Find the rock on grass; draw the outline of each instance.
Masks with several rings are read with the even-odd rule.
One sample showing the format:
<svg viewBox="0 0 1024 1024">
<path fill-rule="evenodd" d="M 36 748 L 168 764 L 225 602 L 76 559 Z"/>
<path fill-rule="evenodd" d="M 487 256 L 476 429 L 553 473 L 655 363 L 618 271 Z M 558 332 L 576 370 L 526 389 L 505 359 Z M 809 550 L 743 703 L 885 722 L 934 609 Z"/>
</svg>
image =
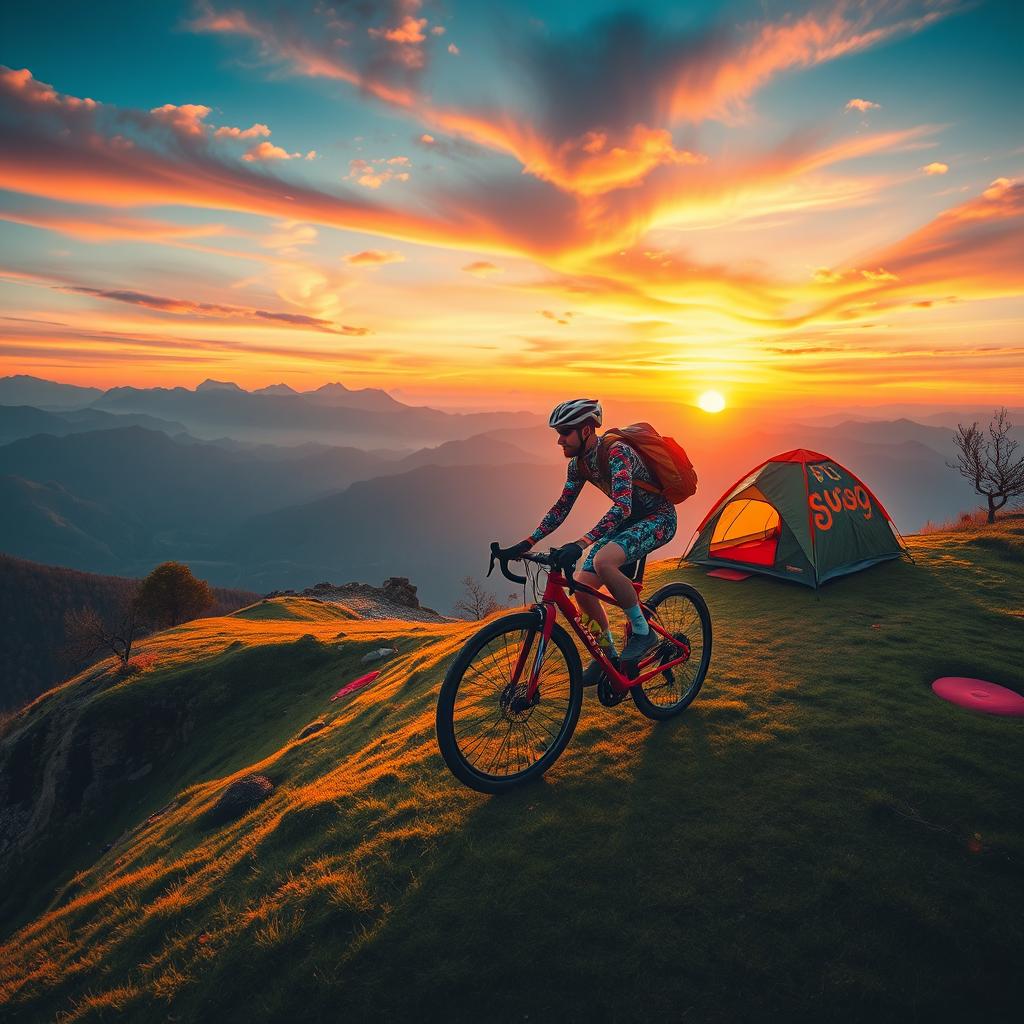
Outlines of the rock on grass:
<svg viewBox="0 0 1024 1024">
<path fill-rule="evenodd" d="M 207 823 L 211 825 L 219 825 L 241 817 L 268 797 L 275 788 L 273 782 L 265 776 L 255 774 L 246 776 L 230 784 L 206 816 Z"/>
</svg>

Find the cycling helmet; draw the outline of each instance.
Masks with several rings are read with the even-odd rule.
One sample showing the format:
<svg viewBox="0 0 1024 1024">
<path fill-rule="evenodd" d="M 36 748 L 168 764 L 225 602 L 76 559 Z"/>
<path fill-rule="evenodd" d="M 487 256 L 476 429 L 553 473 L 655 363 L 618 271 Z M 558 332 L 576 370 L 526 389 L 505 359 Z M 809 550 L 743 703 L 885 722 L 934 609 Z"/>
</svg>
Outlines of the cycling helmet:
<svg viewBox="0 0 1024 1024">
<path fill-rule="evenodd" d="M 553 410 L 549 418 L 549 426 L 556 429 L 563 429 L 573 427 L 581 427 L 591 422 L 601 427 L 603 417 L 601 404 L 598 400 L 578 398 L 560 403 Z"/>
</svg>

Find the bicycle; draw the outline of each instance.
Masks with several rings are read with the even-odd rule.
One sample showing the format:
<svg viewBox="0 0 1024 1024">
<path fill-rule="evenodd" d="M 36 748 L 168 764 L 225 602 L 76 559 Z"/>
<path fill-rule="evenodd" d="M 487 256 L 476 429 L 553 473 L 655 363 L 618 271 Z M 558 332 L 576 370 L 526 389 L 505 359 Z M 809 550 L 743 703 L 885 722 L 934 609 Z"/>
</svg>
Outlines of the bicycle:
<svg viewBox="0 0 1024 1024">
<path fill-rule="evenodd" d="M 583 701 L 581 656 L 568 633 L 556 620 L 558 610 L 605 672 L 597 690 L 600 702 L 610 708 L 630 695 L 638 711 L 653 720 L 666 720 L 684 711 L 698 694 L 708 670 L 712 644 L 711 616 L 698 590 L 684 583 L 668 583 L 640 605 L 650 626 L 663 640 L 638 662 L 635 677 L 628 677 L 610 660 L 593 634 L 582 625 L 580 611 L 569 595 L 580 590 L 618 608 L 618 603 L 610 596 L 563 574 L 553 562 L 554 548 L 547 554 L 523 554 L 520 559 L 549 569 L 543 597 L 527 611 L 510 613 L 488 624 L 467 641 L 450 666 L 440 690 L 435 718 L 439 750 L 450 771 L 467 786 L 482 793 L 499 794 L 542 776 L 565 750 L 576 727 Z M 491 544 L 490 576 L 497 560 L 506 579 L 524 585 L 527 578 L 509 572 L 508 560 L 496 542 Z M 630 574 L 639 599 L 643 585 L 644 557 Z"/>
</svg>

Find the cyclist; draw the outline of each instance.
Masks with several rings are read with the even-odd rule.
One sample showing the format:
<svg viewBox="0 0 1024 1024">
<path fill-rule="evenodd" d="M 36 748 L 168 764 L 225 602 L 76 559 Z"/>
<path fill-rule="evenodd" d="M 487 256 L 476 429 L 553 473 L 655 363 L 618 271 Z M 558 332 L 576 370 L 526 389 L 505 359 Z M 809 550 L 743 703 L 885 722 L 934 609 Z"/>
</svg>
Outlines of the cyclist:
<svg viewBox="0 0 1024 1024">
<path fill-rule="evenodd" d="M 595 433 L 604 417 L 598 400 L 578 398 L 559 403 L 550 414 L 549 425 L 558 432 L 558 442 L 568 463 L 566 482 L 561 495 L 529 537 L 504 551 L 511 557 L 519 557 L 563 523 L 588 478 L 612 497 L 612 505 L 602 519 L 577 541 L 562 545 L 555 554 L 559 569 L 572 571 L 586 547 L 591 547 L 577 579 L 596 589 L 603 583 L 627 615 L 632 629 L 629 641 L 619 657 L 602 602 L 580 591 L 577 596 L 582 612 L 597 623 L 607 639 L 602 642 L 613 662 L 617 657 L 627 675 L 635 677 L 637 663 L 657 641 L 642 613 L 632 581 L 620 571 L 624 564 L 633 562 L 673 539 L 678 524 L 674 505 L 659 494 L 634 486 L 634 480 L 654 485 L 658 483 L 633 447 L 618 439 L 606 441 Z M 598 684 L 603 673 L 600 664 L 593 659 L 583 675 L 584 685 Z M 606 443 L 608 458 L 602 461 L 598 454 Z M 586 472 L 580 469 L 580 460 L 585 460 Z"/>
</svg>

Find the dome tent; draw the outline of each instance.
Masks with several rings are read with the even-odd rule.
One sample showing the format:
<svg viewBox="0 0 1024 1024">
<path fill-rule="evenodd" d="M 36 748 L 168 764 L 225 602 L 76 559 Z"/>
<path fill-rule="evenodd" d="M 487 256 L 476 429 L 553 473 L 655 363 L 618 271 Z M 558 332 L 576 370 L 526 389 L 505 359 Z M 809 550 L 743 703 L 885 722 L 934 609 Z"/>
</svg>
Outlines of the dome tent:
<svg viewBox="0 0 1024 1024">
<path fill-rule="evenodd" d="M 855 572 L 881 561 L 899 557 L 906 551 L 893 522 L 879 501 L 860 479 L 829 456 L 798 448 L 766 460 L 734 485 L 711 509 L 696 530 L 697 535 L 684 558 L 699 565 L 736 568 L 790 579 L 815 587 L 835 577 Z"/>
</svg>

